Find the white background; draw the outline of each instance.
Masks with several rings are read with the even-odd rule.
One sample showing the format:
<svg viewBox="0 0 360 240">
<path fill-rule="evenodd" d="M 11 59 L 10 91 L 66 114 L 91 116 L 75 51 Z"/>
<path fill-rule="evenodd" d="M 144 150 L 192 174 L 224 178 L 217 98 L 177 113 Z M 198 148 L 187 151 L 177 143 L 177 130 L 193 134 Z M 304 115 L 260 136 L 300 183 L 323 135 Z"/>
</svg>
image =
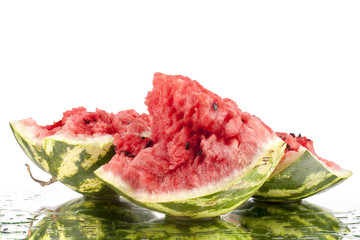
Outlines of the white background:
<svg viewBox="0 0 360 240">
<path fill-rule="evenodd" d="M 332 190 L 313 198 L 330 200 L 329 207 L 348 202 L 360 207 L 360 199 L 353 196 L 360 191 L 360 156 L 359 152 L 360 120 L 359 96 L 360 64 L 360 2 L 353 1 L 181 1 L 0 1 L 0 102 L 1 106 L 0 143 L 0 191 L 44 191 L 73 194 L 69 189 L 58 183 L 43 189 L 30 180 L 24 164 L 29 162 L 36 177 L 46 180 L 50 177 L 36 168 L 21 150 L 10 130 L 9 122 L 32 116 L 40 124 L 50 124 L 62 117 L 62 112 L 82 105 L 91 110 L 98 108 L 111 112 L 132 108 L 140 112 L 148 111 L 143 103 L 147 93 L 152 87 L 152 75 L 157 71 L 169 74 L 182 74 L 199 81 L 202 85 L 221 96 L 235 100 L 241 109 L 258 116 L 276 131 L 300 133 L 314 140 L 317 153 L 321 156 L 338 163 L 343 167 L 354 172 L 352 177 Z"/>
</svg>

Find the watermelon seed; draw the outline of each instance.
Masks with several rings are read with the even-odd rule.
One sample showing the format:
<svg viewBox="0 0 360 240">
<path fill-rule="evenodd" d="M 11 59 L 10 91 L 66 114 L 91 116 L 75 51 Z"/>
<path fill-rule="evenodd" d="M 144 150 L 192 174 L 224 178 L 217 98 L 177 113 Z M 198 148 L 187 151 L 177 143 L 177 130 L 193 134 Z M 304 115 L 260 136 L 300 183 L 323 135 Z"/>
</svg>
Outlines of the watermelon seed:
<svg viewBox="0 0 360 240">
<path fill-rule="evenodd" d="M 120 155 L 122 153 L 126 154 L 124 155 L 130 157 L 134 157 L 136 156 L 127 151 L 122 151 L 118 154 Z"/>
<path fill-rule="evenodd" d="M 185 146 L 185 149 L 188 150 L 189 150 L 190 144 L 188 141 Z"/>
<path fill-rule="evenodd" d="M 150 140 L 145 146 L 145 148 L 151 147 L 152 145 L 152 141 Z"/>
<path fill-rule="evenodd" d="M 196 157 L 197 156 L 201 155 L 202 151 L 201 149 L 196 153 Z"/>
<path fill-rule="evenodd" d="M 87 126 L 90 122 L 90 121 L 86 119 L 84 119 L 84 122 Z"/>
<path fill-rule="evenodd" d="M 292 137 L 296 137 L 294 133 L 290 133 L 290 134 Z"/>
<path fill-rule="evenodd" d="M 218 106 L 216 102 L 215 103 L 214 101 L 213 106 L 214 111 L 217 111 L 218 110 Z"/>
<path fill-rule="evenodd" d="M 299 133 L 298 137 L 302 137 L 301 133 L 300 135 Z"/>
</svg>

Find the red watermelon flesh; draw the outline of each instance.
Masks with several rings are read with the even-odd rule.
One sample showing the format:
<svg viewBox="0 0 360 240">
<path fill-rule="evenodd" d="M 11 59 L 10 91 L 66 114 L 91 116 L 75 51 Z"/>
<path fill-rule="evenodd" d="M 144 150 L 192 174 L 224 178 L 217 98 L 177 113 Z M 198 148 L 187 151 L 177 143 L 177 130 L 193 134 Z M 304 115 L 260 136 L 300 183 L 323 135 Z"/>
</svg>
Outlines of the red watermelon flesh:
<svg viewBox="0 0 360 240">
<path fill-rule="evenodd" d="M 103 166 L 104 170 L 112 172 L 115 176 L 120 176 L 126 184 L 136 191 L 153 194 L 169 193 L 184 190 L 189 190 L 216 182 L 248 166 L 262 148 L 263 144 L 277 137 L 275 133 L 258 118 L 240 110 L 235 102 L 229 99 L 224 99 L 204 88 L 199 83 L 181 75 L 174 76 L 156 73 L 153 82 L 153 90 L 148 93 L 145 103 L 152 118 L 150 139 L 130 134 L 123 138 L 115 138 L 115 144 L 117 153 L 108 164 Z M 146 145 L 135 145 L 131 142 L 146 140 Z M 134 139 L 127 142 L 127 138 Z"/>
<path fill-rule="evenodd" d="M 70 137 L 86 135 L 92 136 L 110 134 L 110 135 L 119 134 L 123 134 L 128 132 L 143 133 L 149 132 L 150 117 L 146 114 L 139 115 L 135 110 L 129 110 L 121 111 L 116 114 L 106 112 L 97 108 L 95 112 L 89 112 L 83 107 L 78 107 L 63 113 L 63 117 L 59 122 L 55 122 L 51 125 L 41 126 L 36 123 L 36 121 L 31 118 L 22 120 L 24 125 L 33 129 L 33 132 L 38 139 L 42 139 L 55 134 L 62 134 Z"/>
<path fill-rule="evenodd" d="M 282 161 L 295 152 L 298 152 L 300 147 L 304 147 L 308 150 L 316 157 L 328 167 L 337 170 L 341 170 L 341 167 L 335 163 L 331 161 L 325 159 L 317 155 L 314 149 L 313 142 L 313 141 L 304 136 L 299 135 L 297 136 L 293 133 L 288 134 L 288 133 L 281 132 L 277 132 L 277 135 L 283 139 L 283 140 L 287 145 L 284 156 L 281 160 Z"/>
</svg>

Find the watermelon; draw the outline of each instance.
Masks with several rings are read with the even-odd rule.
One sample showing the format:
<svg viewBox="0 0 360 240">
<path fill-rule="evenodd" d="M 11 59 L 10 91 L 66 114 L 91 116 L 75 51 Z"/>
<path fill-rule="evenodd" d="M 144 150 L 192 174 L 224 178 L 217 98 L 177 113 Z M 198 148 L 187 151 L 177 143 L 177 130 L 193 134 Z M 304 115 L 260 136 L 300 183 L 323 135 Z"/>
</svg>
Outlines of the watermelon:
<svg viewBox="0 0 360 240">
<path fill-rule="evenodd" d="M 117 238 L 117 235 L 121 235 L 117 229 L 122 227 L 124 232 L 129 231 L 128 228 L 157 219 L 157 216 L 152 212 L 134 205 L 120 198 L 106 199 L 94 199 L 81 197 L 69 201 L 57 207 L 55 210 L 49 211 L 45 209 L 36 217 L 41 219 L 37 224 L 29 229 L 29 240 L 62 239 L 123 239 L 125 238 Z M 131 232 L 125 235 L 130 236 Z M 131 234 L 135 235 L 135 232 Z"/>
<path fill-rule="evenodd" d="M 145 114 L 140 115 L 133 110 L 122 111 L 116 114 L 106 112 L 97 108 L 95 112 L 89 112 L 83 107 L 79 107 L 65 112 L 62 119 L 50 125 L 42 126 L 38 125 L 34 119 L 30 118 L 9 123 L 16 139 L 28 157 L 40 168 L 51 175 L 56 179 L 75 191 L 89 197 L 109 197 L 118 195 L 94 174 L 94 170 L 106 163 L 112 158 L 115 153 L 115 149 L 113 142 L 115 137 L 119 138 L 124 137 L 128 134 L 135 134 L 143 136 L 149 135 L 149 116 Z M 143 148 L 147 144 L 143 140 Z"/>
<path fill-rule="evenodd" d="M 349 228 L 345 225 L 329 210 L 305 201 L 279 204 L 250 200 L 233 211 L 225 215 L 224 219 L 229 221 L 236 222 L 250 232 L 253 239 L 337 239 L 342 239 L 343 235 L 349 232 Z"/>
<path fill-rule="evenodd" d="M 218 218 L 205 221 L 186 221 L 182 219 L 172 219 L 156 214 L 150 210 L 138 207 L 122 199 L 117 198 L 109 200 L 101 200 L 85 198 L 81 197 L 70 201 L 61 205 L 54 210 L 44 210 L 37 216 L 36 225 L 29 228 L 29 240 L 64 239 L 115 239 L 149 239 L 153 240 L 157 239 L 161 240 L 166 239 L 204 239 L 208 238 L 213 239 L 237 239 L 242 240 L 251 239 L 250 235 L 238 223 Z"/>
<path fill-rule="evenodd" d="M 342 168 L 338 165 L 319 156 L 315 153 L 312 140 L 300 135 L 296 136 L 292 133 L 290 134 L 278 132 L 277 134 L 286 142 L 287 146 L 285 150 L 285 153 L 279 164 L 268 180 L 264 184 L 254 195 L 253 197 L 260 200 L 272 202 L 297 201 L 305 198 L 328 189 L 340 183 L 351 176 L 352 172 Z"/>
<path fill-rule="evenodd" d="M 169 215 L 193 218 L 204 218 L 217 216 L 232 210 L 244 202 L 253 195 L 269 176 L 280 160 L 284 152 L 285 144 L 282 139 L 258 118 L 246 112 L 240 110 L 234 101 L 219 96 L 206 89 L 196 81 L 180 75 L 168 75 L 160 73 L 155 73 L 153 81 L 153 90 L 148 93 L 145 103 L 151 117 L 151 134 L 145 149 L 135 148 L 124 139 L 115 139 L 116 154 L 109 163 L 100 167 L 95 174 L 115 190 L 120 195 L 137 204 Z"/>
</svg>

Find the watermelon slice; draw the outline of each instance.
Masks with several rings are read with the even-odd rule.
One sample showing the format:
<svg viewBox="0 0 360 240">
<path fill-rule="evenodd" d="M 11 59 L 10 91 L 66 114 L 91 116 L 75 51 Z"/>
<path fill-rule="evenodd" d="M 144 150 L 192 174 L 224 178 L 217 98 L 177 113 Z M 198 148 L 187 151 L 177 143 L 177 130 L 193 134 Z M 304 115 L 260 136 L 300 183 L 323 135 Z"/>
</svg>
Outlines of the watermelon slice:
<svg viewBox="0 0 360 240">
<path fill-rule="evenodd" d="M 258 191 L 253 197 L 260 200 L 272 202 L 297 201 L 323 191 L 340 183 L 352 175 L 352 172 L 344 169 L 335 163 L 327 160 L 321 157 L 316 154 L 313 145 L 313 141 L 301 135 L 297 136 L 292 133 L 290 134 L 278 132 L 277 134 L 285 141 L 287 145 L 284 156 L 271 176 Z"/>
<path fill-rule="evenodd" d="M 107 163 L 115 153 L 113 142 L 115 136 L 120 138 L 128 133 L 134 133 L 138 135 L 149 135 L 149 124 L 150 120 L 148 115 L 140 115 L 133 110 L 122 111 L 116 114 L 109 113 L 98 109 L 94 112 L 89 112 L 83 107 L 79 107 L 65 112 L 61 120 L 51 125 L 41 126 L 36 123 L 36 121 L 31 118 L 9 123 L 12 129 L 15 137 L 22 148 L 30 159 L 40 168 L 51 175 L 56 179 L 72 189 L 88 197 L 109 197 L 117 194 L 96 177 L 93 171 L 105 163 Z"/>
<path fill-rule="evenodd" d="M 240 110 L 232 100 L 224 99 L 202 87 L 198 82 L 179 75 L 175 76 L 155 73 L 153 83 L 154 89 L 146 96 L 146 102 L 151 118 L 151 134 L 144 149 L 136 148 L 125 139 L 115 138 L 116 154 L 109 163 L 96 170 L 95 174 L 124 197 L 137 204 L 169 215 L 193 218 L 201 218 L 217 216 L 235 208 L 251 197 L 269 176 L 280 160 L 284 152 L 285 144 L 275 133 L 258 118 Z M 127 137 L 132 138 L 142 138 L 133 134 Z"/>
</svg>

